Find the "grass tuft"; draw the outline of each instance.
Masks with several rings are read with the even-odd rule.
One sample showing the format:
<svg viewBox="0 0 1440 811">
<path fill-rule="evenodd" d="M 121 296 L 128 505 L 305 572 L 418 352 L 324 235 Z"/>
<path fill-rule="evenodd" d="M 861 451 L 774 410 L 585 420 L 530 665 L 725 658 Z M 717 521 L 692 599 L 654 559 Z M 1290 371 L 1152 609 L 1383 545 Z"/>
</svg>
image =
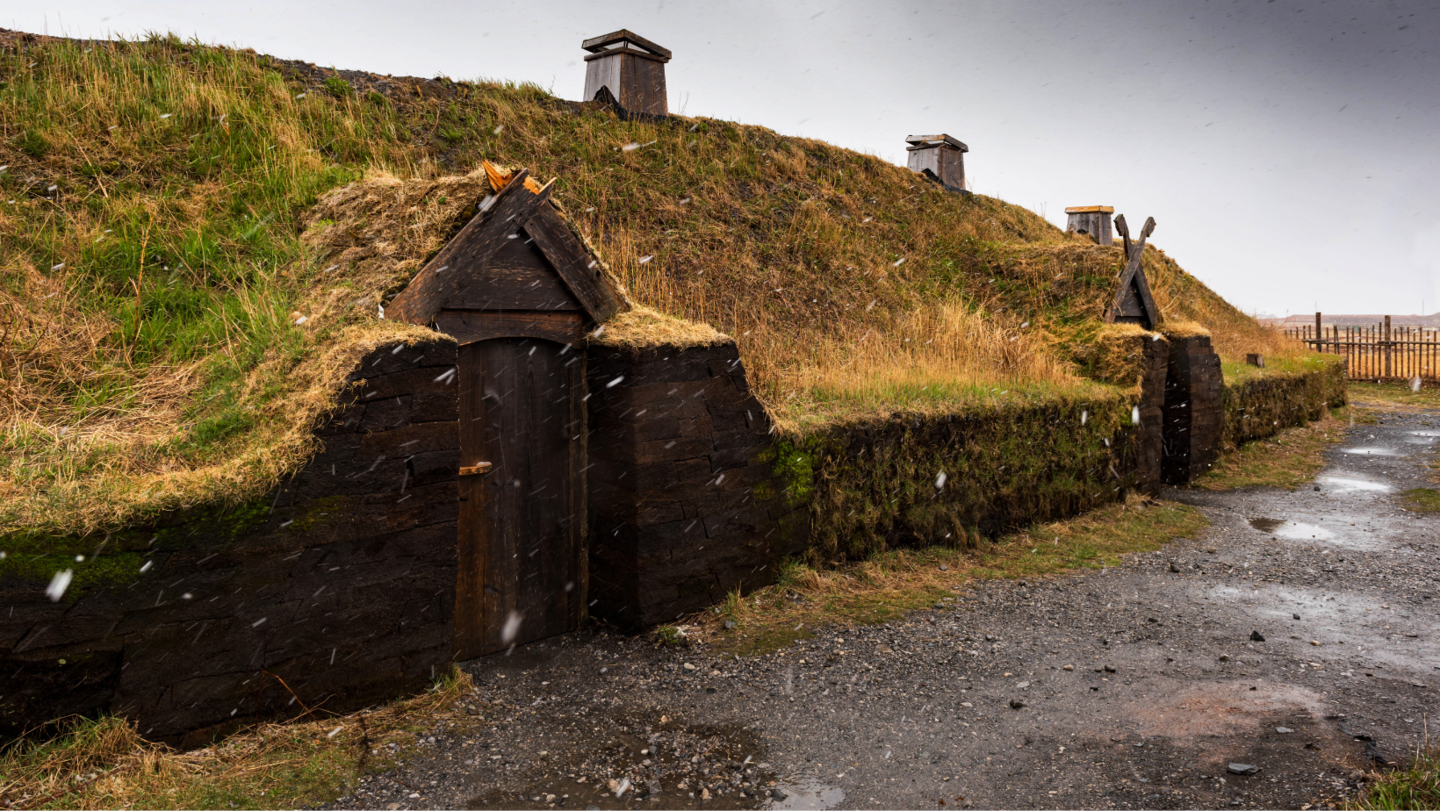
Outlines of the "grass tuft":
<svg viewBox="0 0 1440 811">
<path fill-rule="evenodd" d="M 743 597 L 735 596 L 717 610 L 706 610 L 689 618 L 694 635 L 724 653 L 753 656 L 782 648 L 827 625 L 878 624 L 930 606 L 952 607 L 958 590 L 978 579 L 1038 577 L 1074 570 L 1121 565 L 1124 555 L 1153 551 L 1175 538 L 1193 537 L 1209 523 L 1192 507 L 1131 496 L 1126 502 L 1110 505 L 1072 519 L 1032 527 L 973 550 L 937 547 L 885 551 L 862 561 L 835 566 L 813 566 L 789 560 L 773 584 Z"/>
<path fill-rule="evenodd" d="M 1429 809 L 1440 808 L 1440 749 L 1426 747 L 1415 755 L 1407 765 L 1381 775 L 1367 786 L 1360 797 L 1344 806 L 1355 811 L 1398 811 L 1402 809 Z"/>
<path fill-rule="evenodd" d="M 18 741 L 0 755 L 0 800 L 8 807 L 45 808 L 248 808 L 307 807 L 330 801 L 352 790 L 360 774 L 387 767 L 408 756 L 419 735 L 434 729 L 479 722 L 474 716 L 480 710 L 469 675 L 457 670 L 426 693 L 358 713 L 312 721 L 264 725 L 243 731 L 200 750 L 180 751 L 142 739 L 131 723 L 119 718 L 73 719 L 59 737 L 41 742 Z"/>
</svg>

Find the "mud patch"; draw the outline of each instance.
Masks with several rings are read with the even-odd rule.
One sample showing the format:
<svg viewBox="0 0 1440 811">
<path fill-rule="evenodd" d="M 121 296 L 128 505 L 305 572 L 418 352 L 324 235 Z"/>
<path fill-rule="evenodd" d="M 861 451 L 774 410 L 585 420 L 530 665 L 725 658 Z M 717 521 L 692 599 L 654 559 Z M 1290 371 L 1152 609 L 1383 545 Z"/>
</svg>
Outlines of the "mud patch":
<svg viewBox="0 0 1440 811">
<path fill-rule="evenodd" d="M 1254 680 L 1212 684 L 1192 685 L 1176 682 L 1173 689 L 1157 690 L 1157 696 L 1143 702 L 1132 702 L 1128 711 L 1139 726 L 1138 731 L 1144 738 L 1161 737 L 1180 744 L 1190 744 L 1198 739 L 1251 735 L 1262 729 L 1283 725 L 1310 724 L 1324 716 L 1323 700 L 1319 694 L 1299 686 Z M 1218 748 L 1208 747 L 1203 759 L 1218 764 L 1229 755 Z"/>
<path fill-rule="evenodd" d="M 494 790 L 467 800 L 467 808 L 602 808 L 754 809 L 770 804 L 774 789 L 786 785 L 760 757 L 763 747 L 756 732 L 737 725 L 685 726 L 665 716 L 646 712 L 625 718 L 598 719 L 591 741 L 571 740 L 568 752 L 557 752 L 554 761 L 542 768 L 546 773 L 518 790 Z M 782 788 L 785 796 L 822 798 L 802 781 L 796 781 L 794 791 Z M 824 808 L 829 805 L 779 805 L 775 807 Z"/>
</svg>

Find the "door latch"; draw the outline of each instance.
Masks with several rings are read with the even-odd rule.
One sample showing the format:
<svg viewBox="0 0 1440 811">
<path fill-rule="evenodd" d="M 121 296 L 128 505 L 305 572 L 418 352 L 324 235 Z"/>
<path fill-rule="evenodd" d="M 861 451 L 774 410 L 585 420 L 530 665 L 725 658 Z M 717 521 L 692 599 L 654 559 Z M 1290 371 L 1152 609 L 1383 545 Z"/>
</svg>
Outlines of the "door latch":
<svg viewBox="0 0 1440 811">
<path fill-rule="evenodd" d="M 459 476 L 481 475 L 488 474 L 492 468 L 492 463 L 488 462 L 481 462 L 472 466 L 463 466 L 459 468 Z"/>
</svg>

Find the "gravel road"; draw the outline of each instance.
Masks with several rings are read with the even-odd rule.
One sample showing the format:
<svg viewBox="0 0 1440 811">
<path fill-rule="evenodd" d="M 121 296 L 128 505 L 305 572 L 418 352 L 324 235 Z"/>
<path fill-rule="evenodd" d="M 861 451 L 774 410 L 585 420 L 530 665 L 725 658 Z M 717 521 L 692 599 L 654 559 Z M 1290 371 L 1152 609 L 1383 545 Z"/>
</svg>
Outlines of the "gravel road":
<svg viewBox="0 0 1440 811">
<path fill-rule="evenodd" d="M 948 605 L 881 626 L 833 630 L 773 654 L 747 659 L 719 659 L 699 650 L 657 649 L 649 639 L 594 632 L 572 634 L 464 664 L 478 685 L 473 729 L 432 729 L 407 767 L 374 776 L 336 805 L 389 809 L 417 807 L 856 808 L 1030 807 L 1035 808 L 1300 807 L 1338 801 L 1381 762 L 1398 760 L 1424 737 L 1425 721 L 1440 708 L 1440 517 L 1404 512 L 1395 493 L 1423 485 L 1440 433 L 1440 414 L 1390 414 L 1380 424 L 1356 426 L 1313 484 L 1292 493 L 1267 489 L 1222 493 L 1182 490 L 1166 496 L 1200 507 L 1214 524 L 1201 538 L 1128 559 L 1120 568 L 1021 582 L 979 582 Z M 1257 767 L 1254 774 L 1236 774 L 1231 764 Z"/>
</svg>

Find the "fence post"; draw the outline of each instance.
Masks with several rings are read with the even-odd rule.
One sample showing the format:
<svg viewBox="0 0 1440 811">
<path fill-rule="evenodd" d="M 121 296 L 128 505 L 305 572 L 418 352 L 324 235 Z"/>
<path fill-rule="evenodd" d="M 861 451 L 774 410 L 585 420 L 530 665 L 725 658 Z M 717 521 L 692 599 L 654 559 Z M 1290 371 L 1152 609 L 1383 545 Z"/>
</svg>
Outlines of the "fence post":
<svg viewBox="0 0 1440 811">
<path fill-rule="evenodd" d="M 1315 337 L 1318 341 L 1321 337 L 1322 325 L 1321 327 L 1322 319 L 1322 313 L 1317 311 L 1315 314 Z M 1321 350 L 1317 342 L 1317 351 Z"/>
<path fill-rule="evenodd" d="M 1391 331 L 1391 317 L 1387 314 L 1384 319 L 1384 333 L 1383 337 L 1384 345 L 1384 376 L 1387 380 L 1392 377 L 1392 354 Z"/>
</svg>

